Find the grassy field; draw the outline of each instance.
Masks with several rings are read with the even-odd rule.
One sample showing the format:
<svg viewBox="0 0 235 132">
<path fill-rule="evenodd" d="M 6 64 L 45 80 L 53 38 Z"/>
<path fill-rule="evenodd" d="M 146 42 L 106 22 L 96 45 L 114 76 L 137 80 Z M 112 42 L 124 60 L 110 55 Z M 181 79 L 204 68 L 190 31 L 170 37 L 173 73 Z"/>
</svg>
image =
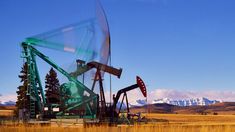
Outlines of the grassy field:
<svg viewBox="0 0 235 132">
<path fill-rule="evenodd" d="M 99 131 L 106 132 L 145 132 L 149 131 L 158 132 L 235 132 L 235 115 L 191 115 L 171 114 L 147 114 L 149 115 L 145 115 L 149 118 L 155 118 L 159 119 L 168 120 L 168 122 L 153 122 L 146 124 L 135 124 L 131 126 L 125 125 L 120 125 L 115 127 L 111 127 L 107 125 L 85 127 L 80 125 L 81 126 L 73 126 L 75 125 L 59 127 L 53 126 L 47 126 L 43 127 L 39 126 L 14 126 L 10 125 L 6 126 L 0 126 L 0 131 L 3 132 L 26 132 L 24 131 L 31 132 L 50 132 L 54 131 L 59 132 L 71 132 L 75 131 L 80 132 L 101 132 Z"/>
<path fill-rule="evenodd" d="M 144 115 L 148 118 L 152 118 L 163 119 L 167 120 L 171 123 L 235 123 L 235 115 L 201 115 L 179 114 L 147 114 L 149 115 Z"/>
<path fill-rule="evenodd" d="M 0 110 L 0 117 L 3 116 L 7 116 L 5 117 L 10 116 L 14 116 L 14 110 Z"/>
</svg>

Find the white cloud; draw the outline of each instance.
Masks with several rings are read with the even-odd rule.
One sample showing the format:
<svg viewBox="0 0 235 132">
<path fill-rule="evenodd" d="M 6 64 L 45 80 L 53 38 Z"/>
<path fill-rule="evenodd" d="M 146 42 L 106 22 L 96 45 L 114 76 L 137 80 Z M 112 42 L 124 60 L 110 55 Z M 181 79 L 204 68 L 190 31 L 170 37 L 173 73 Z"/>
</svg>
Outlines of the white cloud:
<svg viewBox="0 0 235 132">
<path fill-rule="evenodd" d="M 9 94 L 5 95 L 3 93 L 0 97 L 0 102 L 4 103 L 2 102 L 14 101 L 15 102 L 17 98 L 17 95 L 15 94 Z"/>
<path fill-rule="evenodd" d="M 147 91 L 147 99 L 149 103 L 156 99 L 168 98 L 173 99 L 185 99 L 196 98 L 205 97 L 211 100 L 215 100 L 230 101 L 230 102 L 235 101 L 235 92 L 231 91 L 193 91 L 189 91 L 181 90 L 183 91 L 171 89 L 156 89 L 152 91 Z M 128 98 L 129 102 L 134 103 L 136 103 L 136 100 L 141 99 L 145 99 L 139 89 L 134 90 L 130 91 L 126 94 L 128 94 Z M 107 101 L 108 103 L 110 99 L 108 98 L 110 97 L 109 92 L 106 92 L 105 94 Z M 122 97 L 121 95 L 120 100 Z"/>
<path fill-rule="evenodd" d="M 145 99 L 142 94 L 140 90 L 138 89 L 137 89 L 127 92 L 128 100 L 130 102 L 134 102 L 138 99 Z M 110 102 L 110 93 L 108 90 L 106 93 L 105 91 L 106 102 Z M 122 94 L 119 99 L 120 102 L 123 96 L 123 94 Z M 113 93 L 115 92 L 112 93 L 112 94 L 115 94 L 115 97 L 117 92 Z"/>
<path fill-rule="evenodd" d="M 235 92 L 231 91 L 211 91 L 213 90 L 207 91 L 183 91 L 168 89 L 157 89 L 153 91 L 150 91 L 148 95 L 150 99 L 150 100 L 162 98 L 180 99 L 185 99 L 194 98 L 205 97 L 209 99 L 217 100 L 228 101 L 235 101 Z"/>
<path fill-rule="evenodd" d="M 183 91 L 171 89 L 164 89 L 160 88 L 162 89 L 156 89 L 151 91 L 147 91 L 147 95 L 148 102 L 151 102 L 156 99 L 166 98 L 175 99 L 185 99 L 194 98 L 205 97 L 212 100 L 232 101 L 235 101 L 235 91 L 212 91 L 214 90 L 208 91 L 189 91 L 181 90 Z M 137 89 L 127 92 L 129 102 L 132 103 L 136 103 L 136 100 L 141 99 L 147 99 L 145 98 L 144 98 L 140 90 L 138 89 Z M 17 97 L 17 95 L 15 94 L 10 95 L 12 94 L 4 95 L 0 96 L 0 101 L 3 102 L 12 101 L 16 101 Z M 106 102 L 109 102 L 110 100 L 110 96 L 109 92 L 105 92 Z M 112 94 L 116 94 L 116 91 L 115 93 Z M 122 97 L 121 95 L 120 100 Z"/>
</svg>

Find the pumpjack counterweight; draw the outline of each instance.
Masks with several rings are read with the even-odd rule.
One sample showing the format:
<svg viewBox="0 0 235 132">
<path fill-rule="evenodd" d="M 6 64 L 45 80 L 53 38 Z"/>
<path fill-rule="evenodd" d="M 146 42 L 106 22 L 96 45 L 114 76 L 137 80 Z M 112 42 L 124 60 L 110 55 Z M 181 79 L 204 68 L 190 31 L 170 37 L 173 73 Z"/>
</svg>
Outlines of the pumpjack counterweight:
<svg viewBox="0 0 235 132">
<path fill-rule="evenodd" d="M 109 59 L 111 64 L 111 42 L 108 23 L 103 8 L 98 2 L 96 12 L 98 14 L 97 18 L 92 18 L 79 23 L 73 24 L 27 38 L 21 45 L 23 50 L 23 57 L 26 61 L 28 70 L 27 77 L 28 82 L 27 89 L 27 93 L 29 101 L 29 108 L 27 111 L 28 118 L 33 119 L 40 117 L 40 119 L 63 118 L 69 118 L 97 119 L 100 121 L 107 121 L 107 119 L 113 123 L 119 119 L 119 115 L 125 100 L 127 107 L 127 115 L 129 120 L 130 114 L 128 96 L 128 92 L 139 88 L 145 98 L 147 95 L 146 87 L 143 81 L 140 77 L 136 76 L 136 84 L 131 85 L 118 91 L 116 95 L 113 96 L 113 104 L 110 97 L 110 103 L 106 103 L 105 92 L 106 92 L 103 83 L 104 77 L 104 73 L 108 73 L 119 78 L 122 76 L 122 69 L 106 65 Z M 68 81 L 62 84 L 59 88 L 60 103 L 56 104 L 49 104 L 46 100 L 37 65 L 37 58 L 41 59 L 67 78 Z M 46 48 L 61 51 L 68 52 L 76 54 L 79 58 L 76 62 L 78 68 L 74 71 L 69 73 L 36 48 L 37 47 Z M 93 81 L 91 87 L 85 86 L 85 74 L 91 70 L 95 71 L 95 77 L 89 78 Z M 77 37 L 70 39 L 65 38 L 72 34 Z M 54 117 L 48 117 L 46 113 L 53 113 Z M 117 105 L 120 100 L 121 97 L 121 106 L 117 109 Z M 82 76 L 82 81 L 77 80 Z M 110 96 L 112 96 L 111 93 L 111 85 L 110 88 Z M 96 39 L 101 36 L 103 38 Z M 53 111 L 54 107 L 57 111 Z M 111 84 L 111 77 L 110 79 L 110 86 Z M 99 88 L 97 92 L 97 87 Z M 85 61 L 89 60 L 89 62 Z"/>
<path fill-rule="evenodd" d="M 113 104 L 108 106 L 107 105 L 104 92 L 103 81 L 101 72 L 106 72 L 118 77 L 119 79 L 122 73 L 122 69 L 117 69 L 103 64 L 98 62 L 93 61 L 86 64 L 86 62 L 81 60 L 77 60 L 77 70 L 71 73 L 67 72 L 56 64 L 47 56 L 42 53 L 35 48 L 29 43 L 24 42 L 22 45 L 24 52 L 24 58 L 26 58 L 27 64 L 29 71 L 27 76 L 28 78 L 28 95 L 30 100 L 29 115 L 31 119 L 35 119 L 37 114 L 43 117 L 44 111 L 44 107 L 47 106 L 44 93 L 42 87 L 35 57 L 37 56 L 46 62 L 58 71 L 68 78 L 69 82 L 62 84 L 60 88 L 60 93 L 62 104 L 54 104 L 55 107 L 59 107 L 61 109 L 56 114 L 57 118 L 72 117 L 79 118 L 77 117 L 88 118 L 97 118 L 101 121 L 107 118 L 111 119 L 111 121 L 115 121 L 118 119 L 121 108 L 125 99 L 127 107 L 126 109 L 128 117 L 129 119 L 130 115 L 129 103 L 128 101 L 127 92 L 139 88 L 145 98 L 147 95 L 146 86 L 141 78 L 137 76 L 136 79 L 136 84 L 130 86 L 122 89 L 118 91 L 116 95 L 113 96 Z M 93 84 L 90 89 L 86 87 L 83 83 L 79 82 L 76 78 L 92 69 L 96 69 L 96 72 Z M 99 93 L 94 93 L 94 89 L 97 81 L 99 85 Z M 121 105 L 117 110 L 117 104 L 122 94 L 124 95 L 121 101 Z M 73 89 L 77 89 L 75 93 Z M 87 92 L 86 96 L 84 93 Z"/>
</svg>

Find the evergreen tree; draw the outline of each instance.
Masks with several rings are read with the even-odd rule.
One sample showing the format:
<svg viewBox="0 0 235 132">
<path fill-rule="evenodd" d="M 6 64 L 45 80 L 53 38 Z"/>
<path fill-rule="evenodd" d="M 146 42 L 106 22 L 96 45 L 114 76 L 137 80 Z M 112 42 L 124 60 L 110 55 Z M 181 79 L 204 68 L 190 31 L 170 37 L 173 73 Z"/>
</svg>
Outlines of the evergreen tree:
<svg viewBox="0 0 235 132">
<path fill-rule="evenodd" d="M 27 95 L 27 91 L 28 79 L 27 80 L 28 68 L 27 63 L 24 63 L 21 72 L 20 70 L 20 75 L 18 77 L 20 78 L 20 82 L 23 84 L 19 86 L 17 92 L 16 91 L 17 95 L 17 99 L 16 103 L 17 111 L 16 111 L 18 115 L 19 109 L 29 109 L 29 103 L 30 101 Z"/>
<path fill-rule="evenodd" d="M 45 84 L 46 100 L 47 104 L 59 104 L 60 102 L 60 93 L 59 88 L 60 86 L 59 81 L 57 77 L 57 74 L 53 68 L 52 67 L 47 75 L 46 74 L 45 82 L 46 86 Z"/>
</svg>

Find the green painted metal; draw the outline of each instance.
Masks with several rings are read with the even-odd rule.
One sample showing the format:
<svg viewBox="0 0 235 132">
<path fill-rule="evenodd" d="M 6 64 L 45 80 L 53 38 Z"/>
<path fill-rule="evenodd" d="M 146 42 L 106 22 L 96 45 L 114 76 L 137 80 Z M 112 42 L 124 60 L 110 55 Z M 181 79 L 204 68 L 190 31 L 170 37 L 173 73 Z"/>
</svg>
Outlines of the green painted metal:
<svg viewBox="0 0 235 132">
<path fill-rule="evenodd" d="M 35 55 L 30 49 L 29 46 L 22 43 L 22 48 L 23 46 L 24 52 L 23 57 L 26 58 L 28 69 L 28 76 L 27 74 L 28 82 L 28 89 L 27 93 L 30 99 L 30 101 L 29 114 L 30 118 L 36 118 L 36 114 L 42 114 L 42 109 L 44 102 L 45 104 L 45 99 L 44 94 L 41 83 L 38 73 L 36 64 Z M 43 95 L 44 96 L 40 96 L 38 93 L 40 90 L 41 95 Z"/>
<path fill-rule="evenodd" d="M 42 40 L 35 38 L 28 38 L 27 37 L 26 42 L 36 46 L 44 47 L 46 48 L 62 51 L 66 51 L 66 47 L 68 49 L 67 52 L 76 52 L 76 54 L 84 54 L 84 53 L 88 55 L 88 57 L 93 55 L 94 53 L 94 51 L 88 49 L 76 48 L 71 47 L 67 47 L 59 43 L 47 41 L 48 40 Z M 89 38 L 93 36 L 92 35 L 91 33 L 86 33 L 90 35 L 88 36 Z M 88 39 L 87 41 L 89 41 Z"/>
<path fill-rule="evenodd" d="M 47 32 L 30 37 L 26 38 L 25 42 L 28 43 L 29 43 L 34 46 L 37 46 L 51 49 L 56 50 L 62 51 L 73 52 L 77 54 L 77 55 L 82 54 L 87 54 L 85 55 L 89 57 L 92 56 L 94 53 L 94 51 L 86 48 L 82 46 L 83 45 L 85 45 L 89 44 L 94 36 L 94 24 L 96 23 L 96 19 L 93 18 L 88 20 L 73 24 L 63 27 Z M 73 41 L 66 43 L 65 40 L 61 39 L 64 34 L 71 32 L 80 32 L 78 31 L 83 31 L 76 37 L 82 37 L 78 39 L 80 40 Z M 78 45 L 80 45 L 80 47 L 75 47 Z"/>
<path fill-rule="evenodd" d="M 69 82 L 62 84 L 60 89 L 62 97 L 62 104 L 57 107 L 63 106 L 63 109 L 56 115 L 62 117 L 79 117 L 79 115 L 76 115 L 77 110 L 87 113 L 81 116 L 85 118 L 97 118 L 98 103 L 99 105 L 98 95 L 77 80 L 77 76 L 81 75 L 86 72 L 91 68 L 87 67 L 83 69 L 79 69 L 75 72 L 70 74 L 60 67 L 41 52 L 34 48 L 34 46 L 75 53 L 79 59 L 86 61 L 92 61 L 96 60 L 104 64 L 107 64 L 110 53 L 110 35 L 107 20 L 103 10 L 100 4 L 98 2 L 96 13 L 97 16 L 88 20 L 66 26 L 47 32 L 30 37 L 25 40 L 22 45 L 24 52 L 24 56 L 27 62 L 29 71 L 28 78 L 29 79 L 28 86 L 28 94 L 30 97 L 30 117 L 35 118 L 36 114 L 42 114 L 43 108 L 45 105 L 45 98 L 41 83 L 35 56 L 39 57 L 46 62 L 58 71 L 68 78 Z M 68 115 L 69 112 L 72 115 Z M 76 35 L 72 37 L 75 33 Z"/>
<path fill-rule="evenodd" d="M 83 115 L 91 118 L 96 117 L 97 111 L 97 95 L 91 90 L 84 85 L 75 78 L 73 77 L 63 69 L 56 64 L 46 56 L 32 46 L 36 44 L 34 44 L 23 42 L 22 46 L 24 50 L 24 57 L 26 58 L 29 70 L 29 76 L 28 74 L 29 83 L 29 87 L 28 91 L 30 98 L 31 103 L 30 106 L 30 118 L 35 118 L 36 114 L 42 114 L 43 108 L 45 104 L 45 97 L 42 88 L 41 82 L 39 76 L 38 70 L 37 68 L 35 56 L 39 57 L 46 62 L 65 76 L 66 76 L 69 81 L 68 83 L 64 83 L 61 87 L 63 104 L 62 105 L 64 109 L 57 114 L 57 115 L 61 116 L 65 116 L 68 113 L 74 113 L 70 111 L 73 111 L 79 107 L 82 111 L 84 108 L 85 114 Z M 39 90 L 41 94 L 41 97 L 38 93 Z M 93 104 L 92 106 L 89 104 Z"/>
</svg>

